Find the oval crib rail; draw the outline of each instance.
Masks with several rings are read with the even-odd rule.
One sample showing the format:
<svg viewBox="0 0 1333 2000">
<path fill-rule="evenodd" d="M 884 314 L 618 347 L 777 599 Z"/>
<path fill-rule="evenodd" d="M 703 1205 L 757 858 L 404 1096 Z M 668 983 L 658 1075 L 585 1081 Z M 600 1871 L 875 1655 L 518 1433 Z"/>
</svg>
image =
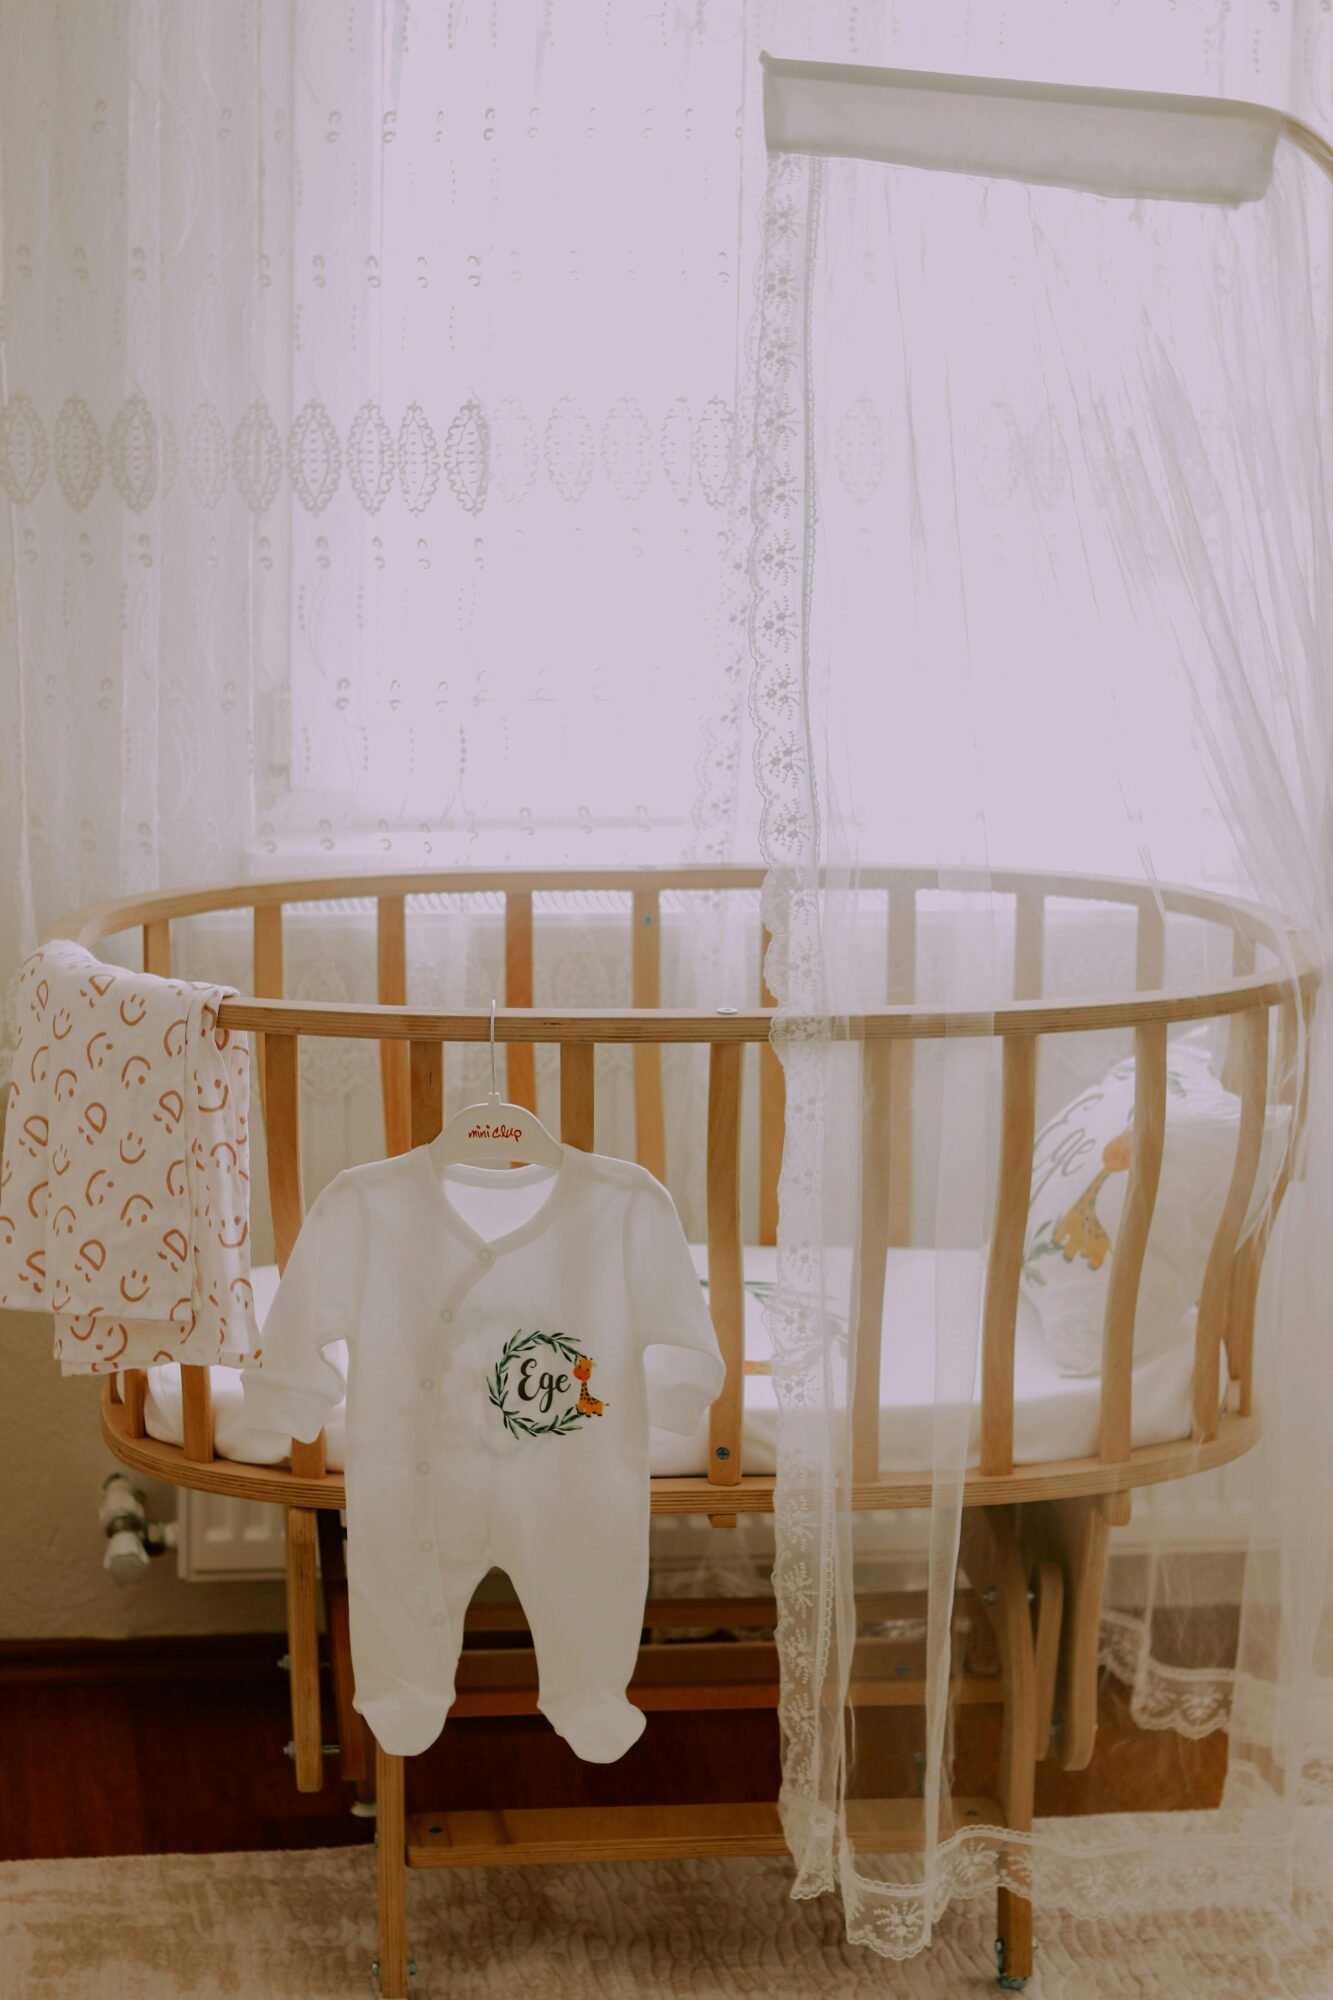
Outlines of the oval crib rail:
<svg viewBox="0 0 1333 2000">
<path fill-rule="evenodd" d="M 992 1035 L 1002 1046 L 998 1175 L 981 1322 L 980 1466 L 967 1487 L 991 1501 L 1007 1480 L 1027 1490 L 1040 1467 L 1014 1466 L 1014 1355 L 1043 1037 L 1121 1026 L 1134 1033 L 1136 1076 L 1131 1164 L 1104 1316 L 1097 1457 L 1060 1466 L 1064 1486 L 1105 1495 L 1110 1521 L 1127 1519 L 1131 1487 L 1162 1473 L 1151 1454 L 1132 1449 L 1134 1330 L 1165 1145 L 1167 1028 L 1174 1023 L 1223 1018 L 1229 1023 L 1225 1080 L 1243 1101 L 1235 1160 L 1199 1300 L 1193 1383 L 1193 1436 L 1172 1450 L 1214 1460 L 1220 1424 L 1252 1413 L 1254 1305 L 1265 1246 L 1297 1158 L 1306 1080 L 1297 1056 L 1319 980 L 1301 939 L 1258 908 L 1207 892 L 1065 876 L 992 876 L 993 890 L 1013 897 L 1013 999 L 990 1015 L 931 1010 L 917 1002 L 923 896 L 939 885 L 927 870 L 866 870 L 863 885 L 884 893 L 887 1005 L 832 1030 L 862 1039 L 859 1233 L 851 1286 L 850 1411 L 856 1505 L 919 1505 L 916 1484 L 881 1463 L 882 1332 L 893 1251 L 911 1247 L 915 1043 L 952 1035 Z M 144 970 L 170 974 L 172 919 L 240 906 L 253 912 L 253 996 L 226 1003 L 224 1022 L 254 1033 L 277 1267 L 284 1270 L 304 1218 L 299 1071 L 304 1034 L 379 1040 L 385 1150 L 390 1156 L 431 1140 L 444 1122 L 445 1046 L 486 1040 L 489 1011 L 442 1012 L 408 1005 L 409 900 L 421 893 L 502 896 L 504 1004 L 495 1021 L 511 1097 L 536 1109 L 536 1044 L 558 1047 L 560 1137 L 585 1151 L 595 1148 L 597 1048 L 629 1044 L 632 1053 L 635 1150 L 641 1164 L 664 1180 L 669 1158 L 664 1053 L 680 1043 L 709 1049 L 706 1169 L 708 1291 L 727 1378 L 710 1416 L 707 1513 L 721 1527 L 761 1502 L 744 1466 L 745 1297 L 740 1168 L 746 1046 L 758 1046 L 757 1240 L 776 1242 L 786 1096 L 766 964 L 770 935 L 760 924 L 752 1013 L 662 1009 L 663 897 L 672 890 L 757 891 L 762 870 L 712 869 L 580 874 L 395 876 L 267 884 L 127 900 L 73 917 L 59 931 L 89 945 L 131 923 L 142 926 Z M 537 897 L 587 887 L 616 890 L 627 902 L 630 1010 L 540 1011 L 534 1006 Z M 375 912 L 375 1005 L 302 1004 L 284 997 L 287 905 L 370 898 Z M 1129 907 L 1136 927 L 1133 994 L 1062 1002 L 1046 993 L 1051 900 L 1065 896 Z M 1166 918 L 1177 914 L 1228 926 L 1234 939 L 1231 977 L 1202 991 L 1165 989 Z M 1241 1237 L 1259 1172 L 1270 1099 L 1292 1108 L 1287 1150 L 1260 1227 Z M 200 1466 L 215 1459 L 208 1369 L 182 1368 L 184 1459 Z M 127 1435 L 143 1439 L 146 1375 L 129 1369 L 119 1381 Z M 313 1444 L 291 1443 L 291 1477 L 317 1483 L 327 1477 L 323 1434 Z M 1224 1420 L 1216 1393 L 1222 1354 L 1235 1392 Z M 1270 1063 L 1270 1010 L 1280 1008 L 1276 1061 Z"/>
</svg>

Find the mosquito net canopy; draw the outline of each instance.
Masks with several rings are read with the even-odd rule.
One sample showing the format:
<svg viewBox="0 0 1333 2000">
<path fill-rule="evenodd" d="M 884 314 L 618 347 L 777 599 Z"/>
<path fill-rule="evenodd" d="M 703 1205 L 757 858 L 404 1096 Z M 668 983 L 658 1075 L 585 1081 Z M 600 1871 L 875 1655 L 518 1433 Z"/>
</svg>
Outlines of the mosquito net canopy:
<svg viewBox="0 0 1333 2000">
<path fill-rule="evenodd" d="M 1333 875 L 1328 282 L 1333 190 L 1319 138 L 1273 112 L 1233 103 L 764 60 L 768 174 L 747 402 L 751 706 L 787 1123 L 772 1328 L 780 1419 L 776 1583 L 783 1664 L 784 1814 L 802 1893 L 841 1888 L 851 1937 L 900 1958 L 921 1949 L 952 1898 L 1006 1888 L 1073 1910 L 1284 1904 L 1306 1865 L 1328 1871 L 1333 1767 L 1333 1616 L 1329 1615 L 1333 1410 L 1333 1050 L 1327 985 Z M 1036 1789 L 985 1681 L 998 1656 L 1035 1680 Z M 1155 1775 L 1134 1813 L 1095 1810 L 1099 1660 L 1103 1754 Z M 925 1678 L 919 1732 L 906 1749 L 893 1675 Z M 1028 1637 L 1006 1620 L 1016 1573 L 1030 1590 Z"/>
</svg>

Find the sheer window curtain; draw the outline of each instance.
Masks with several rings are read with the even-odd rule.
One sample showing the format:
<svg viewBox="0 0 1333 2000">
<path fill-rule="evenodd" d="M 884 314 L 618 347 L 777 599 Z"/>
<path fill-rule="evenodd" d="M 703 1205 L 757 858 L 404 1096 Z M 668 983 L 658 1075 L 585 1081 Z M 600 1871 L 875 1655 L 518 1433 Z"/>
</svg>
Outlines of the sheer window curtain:
<svg viewBox="0 0 1333 2000">
<path fill-rule="evenodd" d="M 57 8 L 0 4 L 0 173 L 3 177 L 0 475 L 5 502 L 0 934 L 4 981 L 54 916 L 81 903 L 149 887 L 357 868 L 607 866 L 724 858 L 733 850 L 741 785 L 741 663 L 719 670 L 720 549 L 733 499 L 744 15 L 721 7 L 674 21 L 536 0 L 496 9 L 363 0 L 337 12 L 305 0 L 240 10 L 227 0 Z M 537 1003 L 627 1003 L 626 912 L 586 899 L 538 912 Z M 375 1062 L 329 1043 L 307 1047 L 310 1187 L 378 1146 Z M 458 904 L 414 925 L 412 997 L 481 1006 L 502 987 L 497 912 Z M 758 920 L 727 938 L 704 900 L 666 913 L 669 1000 L 742 1005 L 758 986 Z M 333 926 L 294 912 L 287 977 L 298 995 L 371 994 L 374 956 L 367 914 L 348 909 Z M 693 1199 L 703 1069 L 684 1050 L 672 1058 L 673 1154 L 683 1199 Z M 180 969 L 247 983 L 243 926 L 180 925 Z M 633 1141 L 608 1074 L 606 1143 Z M 482 1079 L 472 1062 L 452 1065 L 449 1102 Z"/>
<path fill-rule="evenodd" d="M 388 857 L 397 862 L 715 856 L 754 842 L 741 723 L 749 658 L 735 613 L 734 464 L 738 344 L 751 312 L 764 160 L 757 51 L 971 71 L 1070 77 L 1258 97 L 1326 122 L 1333 83 L 1329 14 L 1319 2 L 1006 9 L 803 6 L 792 0 L 709 0 L 670 19 L 546 0 L 497 9 L 357 0 L 335 20 L 308 0 L 256 7 L 99 0 L 75 10 L 9 0 L 0 5 L 0 159 L 4 227 L 0 353 L 4 734 L 2 949 L 7 971 L 43 924 L 72 903 L 176 879 Z"/>
</svg>

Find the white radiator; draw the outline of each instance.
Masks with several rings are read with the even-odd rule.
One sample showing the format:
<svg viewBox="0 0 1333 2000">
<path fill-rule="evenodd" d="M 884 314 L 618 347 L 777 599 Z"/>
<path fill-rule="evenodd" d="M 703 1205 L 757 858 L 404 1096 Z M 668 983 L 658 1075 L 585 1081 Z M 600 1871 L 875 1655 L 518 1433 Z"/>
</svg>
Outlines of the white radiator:
<svg viewBox="0 0 1333 2000">
<path fill-rule="evenodd" d="M 1135 1557 L 1153 1546 L 1166 1553 L 1222 1553 L 1247 1549 L 1250 1529 L 1250 1469 L 1244 1457 L 1219 1471 L 1136 1491 L 1131 1523 L 1113 1532 L 1113 1555 Z M 192 1581 L 281 1579 L 285 1573 L 283 1511 L 276 1506 L 183 1489 L 179 1493 L 178 1574 Z M 705 1553 L 697 1530 L 703 1522 L 669 1517 L 654 1523 L 654 1571 L 695 1571 Z M 915 1511 L 895 1517 L 891 1526 L 893 1559 L 925 1555 L 929 1516 Z M 708 1530 L 708 1556 L 740 1555 L 749 1537 Z M 771 1534 L 771 1523 L 756 1519 L 746 1525 Z"/>
<path fill-rule="evenodd" d="M 278 1506 L 181 1488 L 178 1493 L 177 1565 L 179 1577 L 189 1581 L 244 1581 L 280 1579 L 285 1575 L 284 1510 Z"/>
<path fill-rule="evenodd" d="M 1125 1528 L 1114 1531 L 1113 1549 L 1129 1554 L 1156 1545 L 1176 1552 L 1242 1550 L 1249 1547 L 1253 1472 L 1249 1460 L 1243 1457 L 1215 1471 L 1138 1490 L 1134 1496 L 1133 1518 Z"/>
</svg>

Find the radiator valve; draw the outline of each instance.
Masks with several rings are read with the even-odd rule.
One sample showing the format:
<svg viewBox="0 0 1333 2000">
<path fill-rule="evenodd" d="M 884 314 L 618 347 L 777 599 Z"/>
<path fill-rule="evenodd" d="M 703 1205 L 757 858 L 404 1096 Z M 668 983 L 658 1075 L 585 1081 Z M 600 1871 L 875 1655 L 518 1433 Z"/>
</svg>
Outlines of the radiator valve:
<svg viewBox="0 0 1333 2000">
<path fill-rule="evenodd" d="M 102 1565 L 119 1584 L 130 1584 L 141 1577 L 151 1558 L 176 1545 L 175 1523 L 151 1523 L 147 1520 L 144 1494 L 123 1471 L 112 1471 L 103 1481 L 99 1520 L 108 1541 Z"/>
</svg>

